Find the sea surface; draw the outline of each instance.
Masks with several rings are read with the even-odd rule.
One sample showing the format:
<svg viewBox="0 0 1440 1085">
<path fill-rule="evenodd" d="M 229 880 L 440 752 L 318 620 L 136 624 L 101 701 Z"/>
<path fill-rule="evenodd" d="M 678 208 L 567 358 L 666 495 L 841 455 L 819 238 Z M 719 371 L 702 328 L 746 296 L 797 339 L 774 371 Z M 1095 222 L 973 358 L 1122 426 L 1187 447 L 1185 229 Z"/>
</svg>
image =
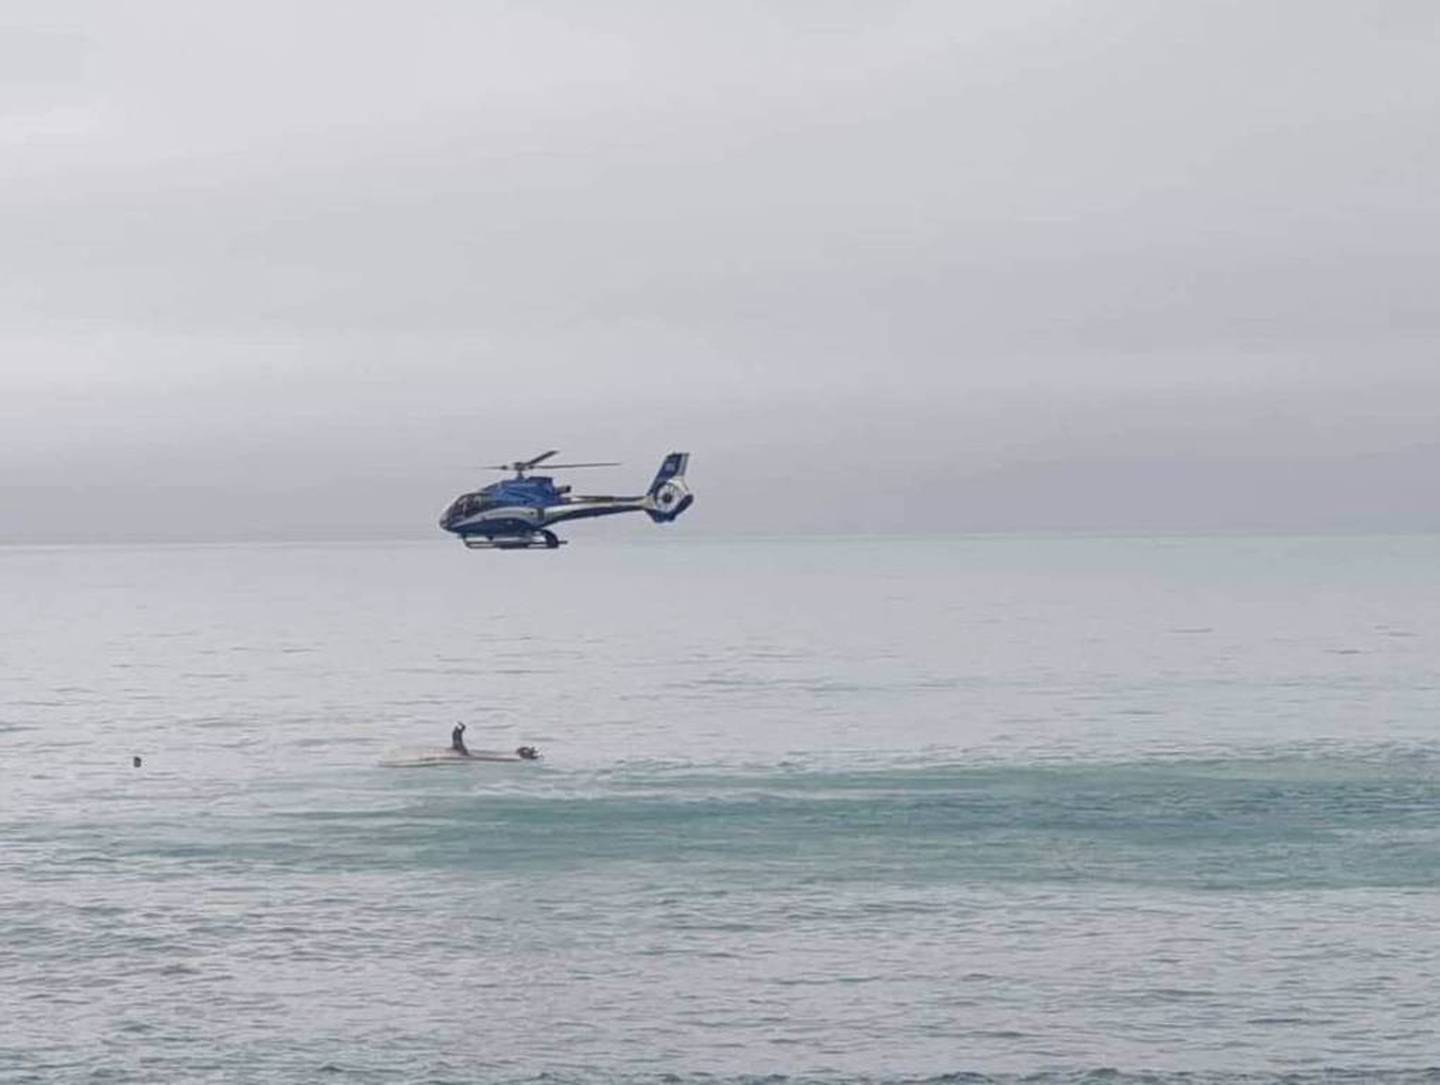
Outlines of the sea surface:
<svg viewBox="0 0 1440 1085">
<path fill-rule="evenodd" d="M 452 542 L 0 548 L 0 1081 L 11 1082 L 1064 1082 L 1440 1082 L 1440 538 L 704 538 L 673 531 L 636 538 L 580 538 L 560 552 L 470 553 Z M 541 764 L 431 763 L 460 719 L 474 748 L 541 747 Z"/>
</svg>

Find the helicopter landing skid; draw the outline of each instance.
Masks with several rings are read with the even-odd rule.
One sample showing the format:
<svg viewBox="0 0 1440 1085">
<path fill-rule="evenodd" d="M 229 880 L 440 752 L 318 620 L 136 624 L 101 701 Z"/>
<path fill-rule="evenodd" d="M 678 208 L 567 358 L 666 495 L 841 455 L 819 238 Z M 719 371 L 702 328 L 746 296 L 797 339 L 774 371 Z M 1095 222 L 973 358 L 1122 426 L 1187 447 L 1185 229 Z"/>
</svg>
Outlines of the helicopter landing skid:
<svg viewBox="0 0 1440 1085">
<path fill-rule="evenodd" d="M 555 549 L 567 544 L 566 540 L 558 538 L 554 533 L 546 530 L 526 536 L 502 536 L 498 537 L 478 536 L 463 536 L 464 545 L 470 549 L 522 550 L 527 549 Z"/>
</svg>

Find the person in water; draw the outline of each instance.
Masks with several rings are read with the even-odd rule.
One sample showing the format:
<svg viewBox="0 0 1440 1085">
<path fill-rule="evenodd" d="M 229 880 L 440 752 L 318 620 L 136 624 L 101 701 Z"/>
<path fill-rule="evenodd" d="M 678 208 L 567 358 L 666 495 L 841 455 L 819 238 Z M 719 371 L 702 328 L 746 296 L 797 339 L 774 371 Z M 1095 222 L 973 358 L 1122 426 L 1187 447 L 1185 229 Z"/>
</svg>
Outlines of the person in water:
<svg viewBox="0 0 1440 1085">
<path fill-rule="evenodd" d="M 539 760 L 539 755 L 537 749 L 532 746 L 522 746 L 517 748 L 516 752 L 519 757 L 524 760 Z"/>
<path fill-rule="evenodd" d="M 452 739 L 451 748 L 462 755 L 469 756 L 469 752 L 463 740 L 463 734 L 466 728 L 466 724 L 457 722 L 456 726 L 452 730 Z"/>
</svg>

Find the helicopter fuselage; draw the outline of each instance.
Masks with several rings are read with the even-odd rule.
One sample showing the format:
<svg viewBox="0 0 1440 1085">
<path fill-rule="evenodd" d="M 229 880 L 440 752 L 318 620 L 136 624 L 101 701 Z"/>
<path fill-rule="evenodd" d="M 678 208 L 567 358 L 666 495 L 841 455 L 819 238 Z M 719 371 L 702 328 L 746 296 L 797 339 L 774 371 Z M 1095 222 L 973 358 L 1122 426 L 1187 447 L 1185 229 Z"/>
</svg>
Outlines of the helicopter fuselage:
<svg viewBox="0 0 1440 1085">
<path fill-rule="evenodd" d="M 439 526 L 475 549 L 507 549 L 554 548 L 564 543 L 549 528 L 563 522 L 635 512 L 647 512 L 655 522 L 671 522 L 694 501 L 683 478 L 689 454 L 673 453 L 666 459 L 647 493 L 639 496 L 572 495 L 569 485 L 557 485 L 552 477 L 520 475 L 457 497 L 440 517 Z"/>
</svg>

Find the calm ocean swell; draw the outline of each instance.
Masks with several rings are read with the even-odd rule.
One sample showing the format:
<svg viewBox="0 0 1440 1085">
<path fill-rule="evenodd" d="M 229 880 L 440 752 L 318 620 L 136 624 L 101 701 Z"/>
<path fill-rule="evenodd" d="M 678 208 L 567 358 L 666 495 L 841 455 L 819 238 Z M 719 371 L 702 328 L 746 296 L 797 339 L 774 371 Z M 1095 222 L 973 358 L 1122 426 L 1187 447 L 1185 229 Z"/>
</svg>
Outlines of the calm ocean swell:
<svg viewBox="0 0 1440 1085">
<path fill-rule="evenodd" d="M 868 542 L 712 547 L 577 550 L 544 581 L 508 579 L 472 556 L 405 546 L 323 552 L 300 548 L 0 553 L 0 583 L 17 621 L 0 643 L 0 1081 L 827 1082 L 1437 1082 L 1440 1009 L 1439 601 L 1434 543 L 1399 540 L 1167 543 L 1085 540 L 1053 543 L 911 541 L 903 570 Z M 460 714 L 488 746 L 536 740 L 547 752 L 541 765 L 415 764 Z M 655 582 L 688 608 L 622 606 Z M 454 610 L 457 578 L 473 578 L 476 612 Z"/>
<path fill-rule="evenodd" d="M 1433 751 L 1416 750 L 1404 755 L 1136 762 L 1119 764 L 951 765 L 833 772 L 796 770 L 726 772 L 692 765 L 580 772 L 542 766 L 519 784 L 497 766 L 455 780 L 455 766 L 373 772 L 367 781 L 350 779 L 346 804 L 291 806 L 289 786 L 250 787 L 241 802 L 216 799 L 195 818 L 177 820 L 164 809 L 116 820 L 111 806 L 98 806 L 94 821 L 75 815 L 33 823 L 36 839 L 56 861 L 121 863 L 185 860 L 188 872 L 209 864 L 247 863 L 338 872 L 427 867 L 455 871 L 590 869 L 617 863 L 703 862 L 710 867 L 761 865 L 778 876 L 838 882 L 875 880 L 911 884 L 1011 881 L 1112 883 L 1197 888 L 1440 887 L 1440 766 Z M 11 846 L 26 847 L 26 820 L 10 824 Z"/>
</svg>

